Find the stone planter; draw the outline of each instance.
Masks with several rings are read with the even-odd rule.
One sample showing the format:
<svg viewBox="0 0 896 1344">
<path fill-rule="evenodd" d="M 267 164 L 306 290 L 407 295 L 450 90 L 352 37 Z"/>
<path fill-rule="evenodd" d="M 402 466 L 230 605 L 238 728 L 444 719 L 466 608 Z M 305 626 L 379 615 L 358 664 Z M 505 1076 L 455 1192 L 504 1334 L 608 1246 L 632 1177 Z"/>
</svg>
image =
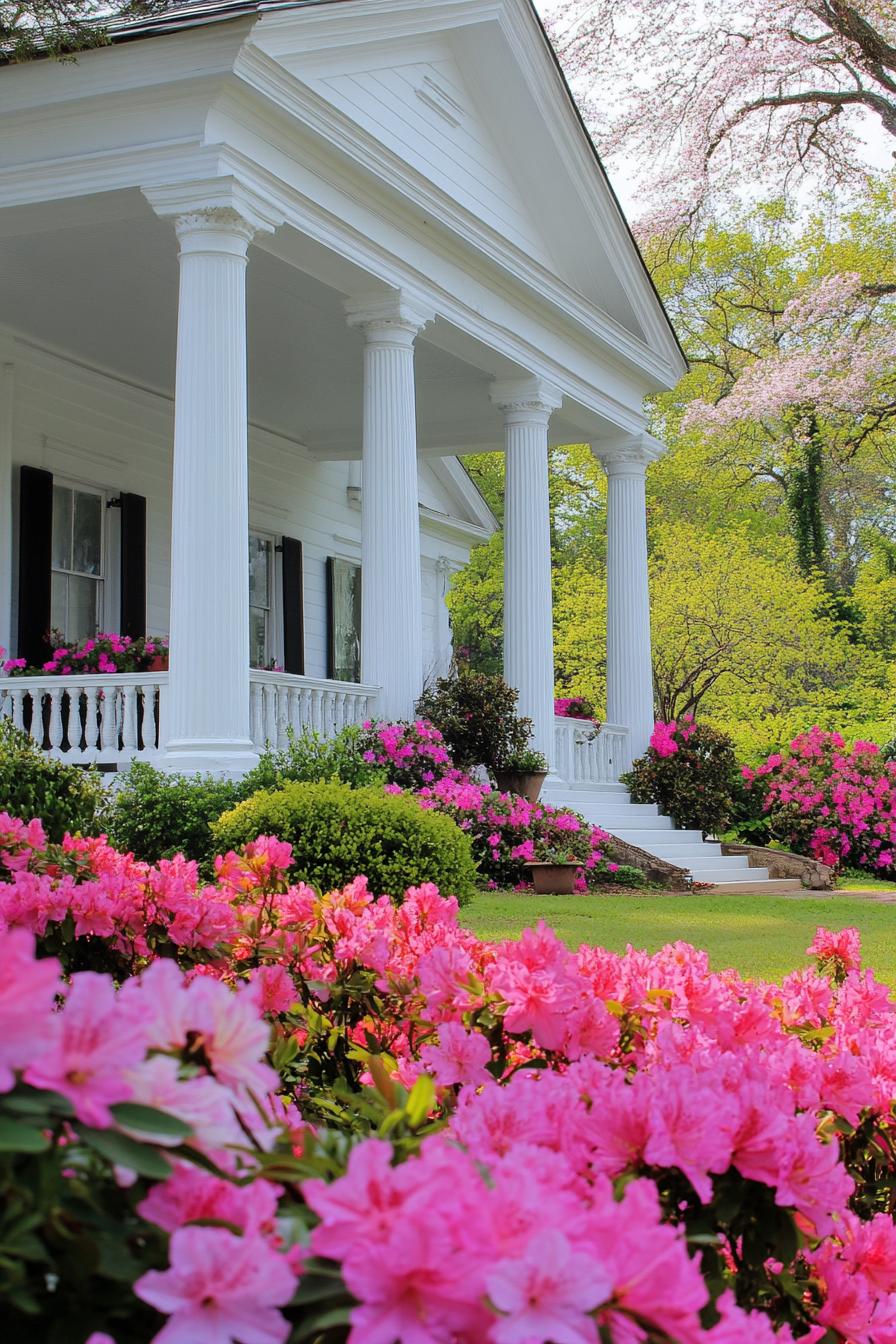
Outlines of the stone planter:
<svg viewBox="0 0 896 1344">
<path fill-rule="evenodd" d="M 577 872 L 581 865 L 577 862 L 547 862 L 531 861 L 524 865 L 530 873 L 536 893 L 543 894 L 573 894 L 575 890 L 575 880 Z"/>
<path fill-rule="evenodd" d="M 498 790 L 502 792 L 509 792 L 525 798 L 531 803 L 536 803 L 544 781 L 547 776 L 548 771 L 534 772 L 525 772 L 495 769 L 494 774 L 495 780 Z"/>
</svg>

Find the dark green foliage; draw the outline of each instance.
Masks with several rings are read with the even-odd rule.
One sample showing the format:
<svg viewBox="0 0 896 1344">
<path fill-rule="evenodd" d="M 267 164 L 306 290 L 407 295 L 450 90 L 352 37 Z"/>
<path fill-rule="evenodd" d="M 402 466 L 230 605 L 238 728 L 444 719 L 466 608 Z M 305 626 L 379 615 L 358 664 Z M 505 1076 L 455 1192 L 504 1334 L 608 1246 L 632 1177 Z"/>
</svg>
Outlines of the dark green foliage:
<svg viewBox="0 0 896 1344">
<path fill-rule="evenodd" d="M 742 843 L 765 846 L 769 844 L 772 838 L 769 816 L 763 809 L 763 795 L 761 790 L 747 788 L 743 777 L 737 772 L 732 783 L 732 805 L 728 825 L 730 834 Z"/>
<path fill-rule="evenodd" d="M 272 835 L 293 845 L 294 862 L 291 875 L 325 891 L 341 886 L 356 876 L 366 875 L 371 891 L 400 899 L 408 887 L 431 881 L 464 904 L 476 890 L 477 876 L 468 838 L 450 818 L 421 808 L 411 796 L 386 793 L 377 788 L 352 789 L 342 784 L 290 783 L 280 790 L 259 792 L 223 815 L 212 827 L 216 853 L 234 849 L 262 835 Z"/>
<path fill-rule="evenodd" d="M 726 831 L 733 809 L 733 793 L 738 775 L 738 766 L 732 741 L 727 735 L 703 724 L 697 724 L 676 735 L 677 749 L 672 755 L 660 756 L 652 745 L 621 780 L 629 789 L 634 803 L 657 803 L 682 829 L 698 829 L 704 834 L 718 835 Z"/>
<path fill-rule="evenodd" d="M 456 767 L 464 771 L 483 766 L 491 770 L 502 767 L 504 761 L 527 750 L 532 728 L 531 721 L 517 716 L 518 692 L 498 676 L 461 669 L 448 677 L 440 678 L 424 691 L 416 706 L 417 714 L 440 730 Z"/>
<path fill-rule="evenodd" d="M 108 810 L 106 828 L 110 841 L 116 848 L 133 853 L 138 858 L 152 863 L 179 852 L 202 863 L 208 863 L 214 854 L 210 823 L 244 796 L 243 783 L 209 776 L 183 776 L 164 773 L 143 762 L 134 761 Z"/>
<path fill-rule="evenodd" d="M 53 759 L 26 734 L 14 727 L 8 719 L 0 721 L 0 810 L 25 820 L 40 817 L 49 840 L 59 842 L 65 833 L 98 834 L 101 829 L 98 819 L 104 795 L 100 774 Z"/>
</svg>

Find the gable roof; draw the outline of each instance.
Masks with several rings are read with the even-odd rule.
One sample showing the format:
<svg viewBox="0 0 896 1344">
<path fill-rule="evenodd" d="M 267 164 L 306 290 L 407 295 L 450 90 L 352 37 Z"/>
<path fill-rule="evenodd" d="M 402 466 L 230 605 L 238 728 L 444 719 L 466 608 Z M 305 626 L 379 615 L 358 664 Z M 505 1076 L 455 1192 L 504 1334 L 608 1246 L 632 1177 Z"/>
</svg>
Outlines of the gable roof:
<svg viewBox="0 0 896 1344">
<path fill-rule="evenodd" d="M 180 31 L 255 15 L 259 17 L 285 11 L 306 9 L 349 3 L 353 0 L 172 0 L 164 10 L 141 19 L 122 20 L 109 26 L 109 34 L 113 44 Z M 576 126 L 576 132 L 586 147 L 602 186 L 612 202 L 612 210 L 625 232 L 627 242 L 637 262 L 637 266 L 682 362 L 686 363 L 686 356 L 635 238 L 630 225 L 600 157 L 533 0 L 524 0 L 539 33 L 545 50 L 554 68 Z"/>
</svg>

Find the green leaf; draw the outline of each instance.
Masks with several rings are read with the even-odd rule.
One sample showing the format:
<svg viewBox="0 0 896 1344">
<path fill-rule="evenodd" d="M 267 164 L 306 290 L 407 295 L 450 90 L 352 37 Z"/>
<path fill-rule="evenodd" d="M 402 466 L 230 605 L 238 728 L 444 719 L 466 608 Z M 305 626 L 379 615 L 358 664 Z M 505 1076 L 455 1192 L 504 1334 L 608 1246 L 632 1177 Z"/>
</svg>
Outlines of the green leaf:
<svg viewBox="0 0 896 1344">
<path fill-rule="evenodd" d="M 351 1306 L 346 1305 L 320 1314 L 302 1323 L 299 1327 L 298 1331 L 293 1333 L 291 1337 L 295 1344 L 300 1344 L 300 1341 L 311 1339 L 331 1328 L 348 1325 L 350 1321 Z"/>
<path fill-rule="evenodd" d="M 48 1149 L 50 1145 L 49 1139 L 40 1130 L 0 1115 L 0 1151 L 12 1152 L 35 1153 L 42 1152 Z"/>
<path fill-rule="evenodd" d="M 140 1175 L 164 1181 L 171 1173 L 171 1166 L 166 1156 L 153 1147 L 140 1143 L 126 1135 L 114 1130 L 102 1130 L 80 1125 L 78 1129 L 84 1142 L 111 1162 L 129 1169 Z"/>
<path fill-rule="evenodd" d="M 436 1103 L 435 1085 L 431 1076 L 427 1074 L 421 1074 L 416 1080 L 407 1100 L 406 1109 L 407 1118 L 410 1125 L 415 1128 L 425 1122 Z"/>
<path fill-rule="evenodd" d="M 0 1110 L 23 1115 L 44 1116 L 49 1114 L 66 1116 L 72 1114 L 73 1108 L 69 1099 L 57 1092 L 50 1090 L 40 1090 L 21 1086 L 12 1093 L 5 1095 L 0 1102 Z"/>
<path fill-rule="evenodd" d="M 122 1102 L 111 1105 L 109 1109 L 118 1124 L 125 1129 L 138 1131 L 147 1135 L 182 1139 L 192 1136 L 192 1127 L 179 1118 L 157 1108 L 133 1102 Z"/>
</svg>

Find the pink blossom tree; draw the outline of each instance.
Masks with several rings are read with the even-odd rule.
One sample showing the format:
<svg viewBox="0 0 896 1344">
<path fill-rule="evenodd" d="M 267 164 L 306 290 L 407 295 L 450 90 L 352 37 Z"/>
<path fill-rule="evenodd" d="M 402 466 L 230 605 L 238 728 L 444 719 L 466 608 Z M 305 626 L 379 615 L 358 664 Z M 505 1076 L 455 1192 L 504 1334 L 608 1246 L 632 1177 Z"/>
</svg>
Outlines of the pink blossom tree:
<svg viewBox="0 0 896 1344">
<path fill-rule="evenodd" d="M 704 0 L 700 5 L 661 0 L 564 0 L 546 8 L 550 34 L 585 104 L 599 144 L 612 161 L 642 162 L 640 177 L 654 207 L 647 225 L 652 232 L 689 219 L 707 199 L 759 180 L 773 188 L 793 187 L 808 174 L 845 184 L 867 170 L 867 135 L 896 138 L 896 5 L 890 0 L 743 0 L 733 7 L 728 0 Z"/>
</svg>

